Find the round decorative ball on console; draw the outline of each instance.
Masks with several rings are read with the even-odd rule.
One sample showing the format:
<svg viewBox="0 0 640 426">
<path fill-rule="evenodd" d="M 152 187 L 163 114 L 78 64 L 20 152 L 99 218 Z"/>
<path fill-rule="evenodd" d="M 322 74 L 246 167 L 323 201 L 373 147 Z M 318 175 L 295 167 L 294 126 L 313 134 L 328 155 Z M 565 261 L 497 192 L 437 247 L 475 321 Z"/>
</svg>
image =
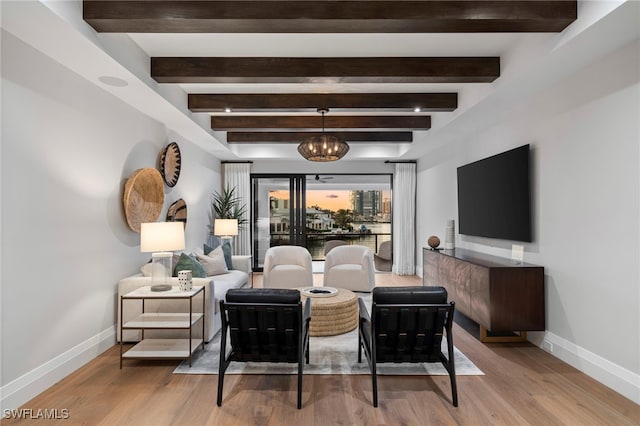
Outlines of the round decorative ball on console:
<svg viewBox="0 0 640 426">
<path fill-rule="evenodd" d="M 434 250 L 439 246 L 441 241 L 440 241 L 439 237 L 433 235 L 429 237 L 427 241 L 428 245 Z"/>
</svg>

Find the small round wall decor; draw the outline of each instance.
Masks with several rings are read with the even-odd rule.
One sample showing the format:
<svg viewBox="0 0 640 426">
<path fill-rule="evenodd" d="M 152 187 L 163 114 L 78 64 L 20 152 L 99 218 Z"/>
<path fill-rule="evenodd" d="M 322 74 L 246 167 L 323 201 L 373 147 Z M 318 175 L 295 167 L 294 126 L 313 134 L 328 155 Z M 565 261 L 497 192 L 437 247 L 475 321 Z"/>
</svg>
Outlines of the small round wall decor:
<svg viewBox="0 0 640 426">
<path fill-rule="evenodd" d="M 172 142 L 165 147 L 161 154 L 160 163 L 160 171 L 167 186 L 174 187 L 178 181 L 181 169 L 181 155 L 180 150 L 176 142 Z"/>
<path fill-rule="evenodd" d="M 186 228 L 187 216 L 187 207 L 185 201 L 181 198 L 173 203 L 169 208 L 167 212 L 166 221 L 169 222 L 178 221 L 183 222 Z"/>
</svg>

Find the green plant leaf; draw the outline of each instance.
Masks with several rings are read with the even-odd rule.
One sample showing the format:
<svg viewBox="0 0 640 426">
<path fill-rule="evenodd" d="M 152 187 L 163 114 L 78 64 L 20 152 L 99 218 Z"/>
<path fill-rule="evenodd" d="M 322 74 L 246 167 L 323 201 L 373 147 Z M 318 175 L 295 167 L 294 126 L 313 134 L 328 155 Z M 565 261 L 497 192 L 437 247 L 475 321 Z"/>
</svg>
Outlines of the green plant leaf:
<svg viewBox="0 0 640 426">
<path fill-rule="evenodd" d="M 235 187 L 231 188 L 227 185 L 222 192 L 214 191 L 212 198 L 212 209 L 214 218 L 229 219 L 237 219 L 239 226 L 248 223 L 248 219 L 246 217 L 246 204 L 241 204 L 241 200 L 240 197 L 235 196 Z"/>
</svg>

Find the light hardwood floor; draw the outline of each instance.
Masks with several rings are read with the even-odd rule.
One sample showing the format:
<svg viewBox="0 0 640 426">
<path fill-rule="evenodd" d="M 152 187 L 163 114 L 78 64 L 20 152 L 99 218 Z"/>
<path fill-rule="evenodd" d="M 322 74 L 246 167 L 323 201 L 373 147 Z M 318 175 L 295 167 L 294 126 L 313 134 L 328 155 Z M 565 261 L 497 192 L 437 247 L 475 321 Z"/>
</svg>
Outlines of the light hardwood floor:
<svg viewBox="0 0 640 426">
<path fill-rule="evenodd" d="M 296 409 L 296 376 L 227 375 L 225 379 L 225 390 L 222 408 L 215 406 L 217 375 L 172 375 L 177 361 L 127 361 L 123 369 L 119 370 L 118 347 L 114 347 L 24 405 L 25 409 L 68 409 L 69 420 L 57 420 L 59 424 L 106 425 L 395 425 L 457 424 L 462 425 L 640 425 L 640 406 L 623 397 L 531 344 L 482 344 L 459 326 L 454 325 L 454 343 L 486 374 L 482 376 L 458 376 L 459 407 L 452 407 L 449 381 L 447 376 L 396 377 L 378 376 L 379 408 L 372 407 L 371 376 L 308 375 L 303 378 L 303 409 Z M 420 278 L 382 274 L 377 276 L 377 285 L 421 285 Z M 52 424 L 57 422 L 40 420 L 3 420 L 1 424 Z M 261 287 L 261 276 L 255 275 L 254 286 Z M 321 275 L 316 274 L 316 283 L 321 282 Z"/>
</svg>

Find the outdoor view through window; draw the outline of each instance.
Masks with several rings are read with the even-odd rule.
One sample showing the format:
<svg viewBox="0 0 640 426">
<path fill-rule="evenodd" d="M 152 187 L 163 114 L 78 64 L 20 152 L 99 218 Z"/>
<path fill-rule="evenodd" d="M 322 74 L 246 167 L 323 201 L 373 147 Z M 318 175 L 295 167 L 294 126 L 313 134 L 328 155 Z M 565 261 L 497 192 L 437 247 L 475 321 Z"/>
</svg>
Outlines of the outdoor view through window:
<svg viewBox="0 0 640 426">
<path fill-rule="evenodd" d="M 306 213 L 305 217 L 306 245 L 315 260 L 324 259 L 324 248 L 326 241 L 338 239 L 348 244 L 356 244 L 368 246 L 375 254 L 381 242 L 391 240 L 391 175 L 308 175 L 306 185 Z M 288 189 L 274 189 L 269 190 L 270 216 L 269 220 L 270 228 L 271 246 L 285 244 L 289 239 L 290 223 L 290 193 Z"/>
</svg>

